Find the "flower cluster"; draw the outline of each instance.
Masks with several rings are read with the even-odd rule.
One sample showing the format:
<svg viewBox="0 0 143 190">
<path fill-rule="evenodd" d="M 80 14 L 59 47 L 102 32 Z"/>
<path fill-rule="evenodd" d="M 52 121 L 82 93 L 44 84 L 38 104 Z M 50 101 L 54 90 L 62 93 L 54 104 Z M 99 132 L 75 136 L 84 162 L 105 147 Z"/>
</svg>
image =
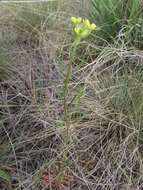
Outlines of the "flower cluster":
<svg viewBox="0 0 143 190">
<path fill-rule="evenodd" d="M 96 25 L 93 23 L 89 23 L 91 22 L 87 19 L 83 19 L 80 17 L 71 17 L 71 22 L 73 23 L 74 27 L 74 32 L 76 39 L 76 40 L 80 41 L 82 39 L 87 37 L 92 31 L 96 29 Z"/>
</svg>

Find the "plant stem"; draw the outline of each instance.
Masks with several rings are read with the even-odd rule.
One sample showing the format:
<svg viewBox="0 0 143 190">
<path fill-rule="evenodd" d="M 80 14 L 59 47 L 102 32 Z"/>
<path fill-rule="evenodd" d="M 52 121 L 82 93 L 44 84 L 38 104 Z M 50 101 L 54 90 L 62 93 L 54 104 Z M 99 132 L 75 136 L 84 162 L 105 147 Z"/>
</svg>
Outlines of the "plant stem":
<svg viewBox="0 0 143 190">
<path fill-rule="evenodd" d="M 65 127 L 65 132 L 64 139 L 66 144 L 70 143 L 69 142 L 69 136 L 70 120 L 68 110 L 68 102 L 69 88 L 69 84 L 72 73 L 72 64 L 74 60 L 74 56 L 76 49 L 77 46 L 74 42 L 73 44 L 70 51 L 70 63 L 68 65 L 66 76 L 64 82 L 64 111 Z"/>
<path fill-rule="evenodd" d="M 64 83 L 64 113 L 65 125 L 66 129 L 65 129 L 66 131 L 65 136 L 65 140 L 66 144 L 68 143 L 69 131 L 70 122 L 69 121 L 68 106 L 68 99 L 67 101 L 68 97 L 69 88 L 68 86 L 70 79 L 72 71 L 72 62 L 70 62 L 68 66 L 67 71 L 66 77 Z"/>
</svg>

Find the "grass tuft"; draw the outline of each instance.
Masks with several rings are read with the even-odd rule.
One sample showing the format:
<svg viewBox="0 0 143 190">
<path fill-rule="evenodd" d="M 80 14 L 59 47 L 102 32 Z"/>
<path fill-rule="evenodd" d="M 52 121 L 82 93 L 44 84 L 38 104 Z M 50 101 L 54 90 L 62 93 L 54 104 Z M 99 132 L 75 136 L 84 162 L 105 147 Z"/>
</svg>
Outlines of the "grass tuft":
<svg viewBox="0 0 143 190">
<path fill-rule="evenodd" d="M 105 3 L 105 0 L 97 1 L 99 0 L 91 0 L 90 17 L 96 22 L 100 29 L 98 35 L 109 42 L 109 41 L 113 42 L 117 40 L 119 38 L 124 39 L 125 43 L 126 43 L 130 46 L 133 46 L 142 49 L 143 45 L 142 43 L 143 39 L 143 10 L 143 5 L 141 0 L 119 0 L 118 2 L 115 0 L 107 0 Z"/>
</svg>

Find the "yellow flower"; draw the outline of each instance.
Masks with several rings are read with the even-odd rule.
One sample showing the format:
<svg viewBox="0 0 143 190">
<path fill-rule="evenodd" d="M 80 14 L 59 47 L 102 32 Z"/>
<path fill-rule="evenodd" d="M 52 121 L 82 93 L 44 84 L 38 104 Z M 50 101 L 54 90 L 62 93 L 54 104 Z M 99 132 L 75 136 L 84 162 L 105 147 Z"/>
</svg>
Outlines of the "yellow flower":
<svg viewBox="0 0 143 190">
<path fill-rule="evenodd" d="M 88 19 L 87 19 L 83 21 L 85 27 L 90 30 L 95 30 L 96 26 L 93 22 L 92 25 Z"/>
<path fill-rule="evenodd" d="M 85 27 L 90 28 L 91 25 L 89 20 L 87 19 L 86 18 L 83 22 L 85 26 Z"/>
<path fill-rule="evenodd" d="M 96 28 L 96 26 L 93 22 L 90 26 L 91 31 L 92 30 L 95 30 Z"/>
<path fill-rule="evenodd" d="M 71 17 L 71 22 L 74 24 L 80 24 L 82 22 L 82 18 L 80 17 Z"/>
<path fill-rule="evenodd" d="M 82 22 L 82 18 L 80 17 L 78 17 L 77 20 L 77 24 L 80 24 Z"/>
<path fill-rule="evenodd" d="M 81 31 L 81 29 L 77 27 L 75 27 L 74 30 L 77 35 L 79 35 Z"/>
<path fill-rule="evenodd" d="M 75 40 L 79 39 L 78 40 L 78 44 L 79 43 L 81 39 L 86 38 L 92 31 L 96 29 L 96 25 L 93 23 L 89 23 L 91 22 L 87 19 L 83 19 L 80 17 L 71 17 L 71 22 L 72 22 L 74 26 L 73 30 L 75 34 Z"/>
</svg>

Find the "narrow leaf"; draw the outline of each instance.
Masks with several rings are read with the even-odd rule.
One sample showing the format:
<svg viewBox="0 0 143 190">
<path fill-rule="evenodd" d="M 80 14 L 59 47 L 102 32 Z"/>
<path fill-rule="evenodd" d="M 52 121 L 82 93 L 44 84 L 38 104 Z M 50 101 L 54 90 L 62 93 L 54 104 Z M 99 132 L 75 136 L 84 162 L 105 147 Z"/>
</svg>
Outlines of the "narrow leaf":
<svg viewBox="0 0 143 190">
<path fill-rule="evenodd" d="M 10 183 L 11 182 L 11 178 L 9 174 L 5 171 L 0 169 L 0 178 L 1 178 L 6 181 Z"/>
</svg>

